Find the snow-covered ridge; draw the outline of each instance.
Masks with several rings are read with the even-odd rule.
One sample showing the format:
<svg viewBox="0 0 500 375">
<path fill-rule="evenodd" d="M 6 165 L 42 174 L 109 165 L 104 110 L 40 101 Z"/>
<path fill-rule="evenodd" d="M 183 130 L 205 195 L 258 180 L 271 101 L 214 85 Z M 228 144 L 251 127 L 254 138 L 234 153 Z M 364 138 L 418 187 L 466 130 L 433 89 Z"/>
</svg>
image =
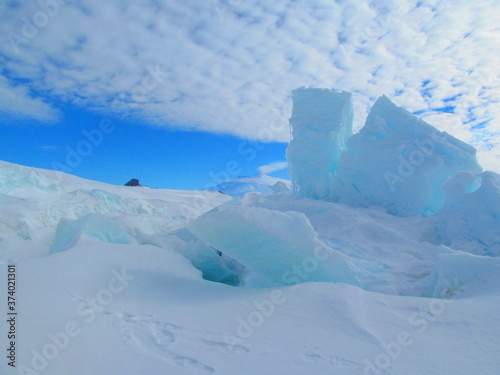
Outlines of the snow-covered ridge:
<svg viewBox="0 0 500 375">
<path fill-rule="evenodd" d="M 146 241 L 147 236 L 165 234 L 183 227 L 191 219 L 230 199 L 228 196 L 215 192 L 182 191 L 116 186 L 84 179 L 61 172 L 27 167 L 0 161 L 0 202 L 2 214 L 0 221 L 0 242 L 2 249 L 0 255 L 2 259 L 37 256 L 66 250 L 76 243 L 79 237 L 83 234 L 105 242 L 128 243 Z"/>
</svg>

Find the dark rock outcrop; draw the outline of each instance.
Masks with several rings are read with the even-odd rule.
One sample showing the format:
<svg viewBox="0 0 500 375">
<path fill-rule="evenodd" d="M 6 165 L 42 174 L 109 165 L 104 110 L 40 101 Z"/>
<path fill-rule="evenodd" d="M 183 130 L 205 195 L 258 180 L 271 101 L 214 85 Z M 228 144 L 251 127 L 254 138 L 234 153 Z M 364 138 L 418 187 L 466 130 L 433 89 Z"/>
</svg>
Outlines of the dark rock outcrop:
<svg viewBox="0 0 500 375">
<path fill-rule="evenodd" d="M 134 178 L 135 179 L 132 179 L 123 186 L 143 186 L 141 185 L 140 185 L 139 180 Z"/>
</svg>

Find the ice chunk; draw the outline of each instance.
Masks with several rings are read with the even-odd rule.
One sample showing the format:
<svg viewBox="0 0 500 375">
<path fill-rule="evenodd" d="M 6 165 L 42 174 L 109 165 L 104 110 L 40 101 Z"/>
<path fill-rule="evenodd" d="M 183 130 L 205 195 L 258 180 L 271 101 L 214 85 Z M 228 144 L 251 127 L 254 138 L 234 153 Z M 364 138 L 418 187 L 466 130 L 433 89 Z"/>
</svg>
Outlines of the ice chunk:
<svg viewBox="0 0 500 375">
<path fill-rule="evenodd" d="M 433 219 L 436 223 L 437 233 L 443 243 L 455 249 L 461 250 L 480 255 L 500 256 L 500 175 L 493 172 L 484 172 L 480 174 L 461 172 L 443 186 L 447 199 L 444 206 Z"/>
<path fill-rule="evenodd" d="M 356 206 L 382 206 L 390 213 L 402 216 L 420 215 L 427 216 L 439 210 L 445 202 L 445 195 L 441 185 L 460 171 L 480 172 L 481 168 L 475 157 L 476 151 L 473 147 L 426 123 L 404 109 L 397 106 L 384 96 L 377 100 L 370 112 L 365 125 L 358 134 L 353 135 L 347 142 L 347 150 L 341 154 L 338 169 L 333 187 L 334 193 L 334 200 Z"/>
<path fill-rule="evenodd" d="M 295 284 L 307 281 L 321 281 L 340 282 L 359 285 L 349 266 L 349 257 L 329 248 L 317 239 L 317 235 L 304 214 L 293 212 L 282 212 L 253 207 L 231 206 L 218 210 L 214 210 L 202 216 L 193 223 L 188 225 L 188 229 L 200 239 L 241 263 L 264 282 L 268 286 Z"/>
<path fill-rule="evenodd" d="M 61 183 L 57 178 L 60 174 L 59 172 L 51 171 L 46 171 L 38 169 L 0 161 L 0 181 L 2 182 L 0 185 L 0 193 L 21 197 L 25 196 L 34 197 L 39 196 L 43 197 L 47 194 L 61 193 Z"/>
<path fill-rule="evenodd" d="M 294 194 L 299 197 L 318 199 L 324 199 L 329 197 L 331 192 L 331 178 L 337 167 L 339 155 L 344 148 L 346 140 L 352 133 L 352 123 L 353 115 L 351 94 L 347 92 L 337 92 L 327 89 L 313 89 L 301 88 L 293 91 L 293 110 L 290 122 L 292 129 L 292 139 L 287 149 L 287 156 L 289 163 L 289 170 L 291 174 Z"/>
<path fill-rule="evenodd" d="M 51 254 L 67 250 L 75 245 L 82 235 L 103 242 L 122 244 L 129 244 L 134 242 L 134 241 L 116 219 L 98 214 L 88 214 L 76 220 L 62 219 L 56 229 L 56 233 L 50 251 Z"/>
</svg>

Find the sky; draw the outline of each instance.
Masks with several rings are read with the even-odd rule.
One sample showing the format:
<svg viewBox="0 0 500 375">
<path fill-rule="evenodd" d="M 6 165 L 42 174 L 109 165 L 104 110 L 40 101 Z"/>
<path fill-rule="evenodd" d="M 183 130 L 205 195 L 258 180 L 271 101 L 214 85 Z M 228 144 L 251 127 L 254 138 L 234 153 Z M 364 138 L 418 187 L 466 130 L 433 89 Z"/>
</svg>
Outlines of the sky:
<svg viewBox="0 0 500 375">
<path fill-rule="evenodd" d="M 182 189 L 202 189 L 214 186 L 228 179 L 259 174 L 265 174 L 288 179 L 286 163 L 275 163 L 276 158 L 284 159 L 286 143 L 270 142 L 260 142 L 242 139 L 231 135 L 223 135 L 206 132 L 193 132 L 173 130 L 167 128 L 146 126 L 132 121 L 127 121 L 86 113 L 80 110 L 64 109 L 66 123 L 50 126 L 37 126 L 36 122 L 27 121 L 21 126 L 4 126 L 0 128 L 0 136 L 3 141 L 0 151 L 0 160 L 48 169 L 60 170 L 84 178 L 118 185 L 122 185 L 135 177 L 144 185 L 155 188 Z M 67 127 L 66 122 L 72 125 Z"/>
<path fill-rule="evenodd" d="M 500 26 L 500 3 L 496 0 L 371 0 L 205 0 L 113 0 L 105 1 L 42 0 L 35 2 L 5 0 L 0 3 L 0 159 L 29 166 L 63 170 L 85 178 L 117 184 L 136 178 L 148 186 L 177 189 L 202 188 L 223 178 L 266 173 L 287 178 L 285 150 L 290 137 L 291 91 L 299 87 L 324 87 L 352 92 L 355 109 L 355 131 L 359 130 L 376 98 L 383 94 L 439 129 L 475 146 L 482 167 L 500 172 Z"/>
</svg>

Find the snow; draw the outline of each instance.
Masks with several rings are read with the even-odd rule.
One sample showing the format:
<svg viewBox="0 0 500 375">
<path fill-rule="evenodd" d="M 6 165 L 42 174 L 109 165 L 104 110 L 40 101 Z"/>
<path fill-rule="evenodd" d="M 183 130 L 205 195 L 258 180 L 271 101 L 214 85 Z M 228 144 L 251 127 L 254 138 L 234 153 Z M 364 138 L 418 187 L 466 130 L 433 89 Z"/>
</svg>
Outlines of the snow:
<svg viewBox="0 0 500 375">
<path fill-rule="evenodd" d="M 54 341 L 50 338 L 63 333 L 68 323 L 76 323 L 78 332 L 54 358 L 47 361 L 40 374 L 66 374 L 85 375 L 97 373 L 114 374 L 241 374 L 270 373 L 305 374 L 374 374 L 369 368 L 375 366 L 376 371 L 395 374 L 470 374 L 480 370 L 482 374 L 496 374 L 498 367 L 499 322 L 497 317 L 498 295 L 453 299 L 441 304 L 442 300 L 385 295 L 342 284 L 322 283 L 309 283 L 277 289 L 244 289 L 203 281 L 187 261 L 179 255 L 150 246 L 105 244 L 88 240 L 67 252 L 23 261 L 18 264 L 18 275 L 25 282 L 18 297 L 23 304 L 18 357 L 20 365 L 31 367 L 31 361 Z M 108 299 L 102 298 L 116 274 L 124 275 L 127 285 Z M 269 304 L 273 295 L 278 304 Z M 7 375 L 19 373 L 5 369 Z"/>
<path fill-rule="evenodd" d="M 108 185 L 61 173 L 0 162 L 0 280 L 6 280 L 7 265 L 16 265 L 17 293 L 16 369 L 9 367 L 5 355 L 0 362 L 0 374 L 58 375 L 209 374 L 361 374 L 496 375 L 500 366 L 500 255 L 500 175 L 480 169 L 473 148 L 419 120 L 384 97 L 377 101 L 360 133 L 350 136 L 350 94 L 325 90 L 300 89 L 294 92 L 293 141 L 288 150 L 294 180 L 290 191 L 288 182 L 267 176 L 236 179 L 224 185 L 234 197 L 214 191 L 180 191 Z M 409 159 L 418 152 L 426 157 L 400 180 L 387 180 L 387 172 L 398 173 L 402 155 Z M 7 347 L 5 314 L 2 318 L 0 342 L 5 351 Z M 6 287 L 1 283 L 0 311 L 7 311 Z"/>
</svg>

